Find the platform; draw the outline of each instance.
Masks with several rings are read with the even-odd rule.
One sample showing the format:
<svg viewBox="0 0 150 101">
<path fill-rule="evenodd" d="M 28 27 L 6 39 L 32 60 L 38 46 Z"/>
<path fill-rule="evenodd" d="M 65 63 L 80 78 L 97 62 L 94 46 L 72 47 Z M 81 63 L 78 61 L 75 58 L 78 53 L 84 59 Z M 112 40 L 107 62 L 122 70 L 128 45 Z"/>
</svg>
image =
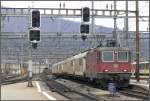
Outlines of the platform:
<svg viewBox="0 0 150 101">
<path fill-rule="evenodd" d="M 1 100 L 59 100 L 66 99 L 64 98 L 60 95 L 54 92 L 49 91 L 49 89 L 45 88 L 45 86 L 41 83 L 38 81 L 33 81 L 33 85 L 35 86 L 31 87 L 27 87 L 27 82 L 19 83 L 12 84 L 8 85 L 2 85 L 1 90 Z"/>
</svg>

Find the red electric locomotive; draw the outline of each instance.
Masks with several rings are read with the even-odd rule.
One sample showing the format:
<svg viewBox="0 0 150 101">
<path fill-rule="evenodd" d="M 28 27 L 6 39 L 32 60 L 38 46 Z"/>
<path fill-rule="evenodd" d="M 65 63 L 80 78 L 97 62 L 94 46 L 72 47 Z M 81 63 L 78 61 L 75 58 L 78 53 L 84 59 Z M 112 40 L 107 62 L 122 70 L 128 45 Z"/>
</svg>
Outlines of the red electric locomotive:
<svg viewBox="0 0 150 101">
<path fill-rule="evenodd" d="M 86 58 L 86 74 L 90 79 L 91 80 L 97 83 L 102 85 L 103 87 L 107 87 L 108 83 L 111 81 L 113 81 L 117 83 L 117 87 L 126 87 L 128 86 L 131 74 L 131 68 L 132 66 L 130 60 L 130 53 L 129 48 L 115 47 L 102 47 L 88 52 Z"/>
</svg>

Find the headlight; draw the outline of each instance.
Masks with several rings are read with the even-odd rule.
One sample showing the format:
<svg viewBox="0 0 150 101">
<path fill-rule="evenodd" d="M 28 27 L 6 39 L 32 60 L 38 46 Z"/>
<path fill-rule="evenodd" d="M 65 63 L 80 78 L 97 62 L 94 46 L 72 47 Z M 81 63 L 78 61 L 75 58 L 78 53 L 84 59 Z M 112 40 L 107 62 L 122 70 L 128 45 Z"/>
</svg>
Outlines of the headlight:
<svg viewBox="0 0 150 101">
<path fill-rule="evenodd" d="M 126 68 L 125 70 L 122 71 L 127 72 Z"/>
<path fill-rule="evenodd" d="M 106 70 L 103 71 L 108 72 L 107 68 Z"/>
</svg>

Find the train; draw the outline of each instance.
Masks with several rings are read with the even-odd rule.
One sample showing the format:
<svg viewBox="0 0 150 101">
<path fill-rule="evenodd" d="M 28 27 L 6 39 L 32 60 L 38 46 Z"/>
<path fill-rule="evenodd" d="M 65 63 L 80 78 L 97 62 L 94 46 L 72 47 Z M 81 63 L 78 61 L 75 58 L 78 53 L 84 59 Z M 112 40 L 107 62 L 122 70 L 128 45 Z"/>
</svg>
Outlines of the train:
<svg viewBox="0 0 150 101">
<path fill-rule="evenodd" d="M 149 74 L 149 69 L 148 64 L 149 66 L 149 61 L 140 61 L 139 64 L 139 73 L 141 77 L 143 76 L 147 76 L 148 78 Z M 135 76 L 136 66 L 136 62 L 133 62 L 132 65 L 132 75 Z"/>
<path fill-rule="evenodd" d="M 81 80 L 81 79 L 85 81 L 90 82 L 97 84 L 102 87 L 107 88 L 109 83 L 111 82 L 115 82 L 119 88 L 122 87 L 128 87 L 131 75 L 131 71 L 132 67 L 130 53 L 130 49 L 126 47 L 100 47 L 96 48 L 90 49 L 89 50 L 78 54 L 66 59 L 65 60 L 52 65 L 51 71 L 53 75 L 58 76 L 64 77 L 65 76 L 76 78 Z"/>
</svg>

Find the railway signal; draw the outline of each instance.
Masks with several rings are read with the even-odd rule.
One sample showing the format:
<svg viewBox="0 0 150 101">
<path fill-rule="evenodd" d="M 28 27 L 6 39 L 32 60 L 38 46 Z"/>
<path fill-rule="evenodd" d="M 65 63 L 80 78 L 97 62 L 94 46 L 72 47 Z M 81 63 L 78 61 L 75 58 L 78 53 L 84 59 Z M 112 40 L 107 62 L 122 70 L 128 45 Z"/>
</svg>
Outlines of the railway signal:
<svg viewBox="0 0 150 101">
<path fill-rule="evenodd" d="M 81 38 L 83 41 L 87 39 L 87 35 L 85 34 L 89 34 L 89 25 L 87 24 L 81 24 L 80 27 Z"/>
<path fill-rule="evenodd" d="M 90 20 L 90 9 L 88 7 L 84 7 L 82 10 L 82 20 L 85 22 L 89 22 Z"/>
<path fill-rule="evenodd" d="M 29 32 L 29 41 L 31 42 L 35 42 L 33 41 L 39 42 L 40 40 L 40 29 L 30 29 Z"/>
<path fill-rule="evenodd" d="M 85 35 L 81 35 L 81 38 L 84 42 L 87 38 L 87 36 Z"/>
<path fill-rule="evenodd" d="M 40 11 L 36 10 L 32 11 L 32 27 L 40 27 Z"/>
<path fill-rule="evenodd" d="M 31 43 L 33 49 L 37 49 L 37 42 L 41 41 L 40 40 L 40 28 L 39 30 L 40 24 L 40 11 L 36 10 L 33 10 L 31 16 L 32 29 L 29 30 L 29 40 Z M 32 61 L 31 57 L 32 59 L 31 53 L 31 49 L 29 49 L 29 72 L 28 77 L 29 75 L 28 83 L 28 87 L 32 87 L 33 86 L 32 83 Z"/>
<path fill-rule="evenodd" d="M 84 33 L 89 34 L 89 25 L 87 24 L 81 24 L 80 27 L 80 33 Z"/>
</svg>

